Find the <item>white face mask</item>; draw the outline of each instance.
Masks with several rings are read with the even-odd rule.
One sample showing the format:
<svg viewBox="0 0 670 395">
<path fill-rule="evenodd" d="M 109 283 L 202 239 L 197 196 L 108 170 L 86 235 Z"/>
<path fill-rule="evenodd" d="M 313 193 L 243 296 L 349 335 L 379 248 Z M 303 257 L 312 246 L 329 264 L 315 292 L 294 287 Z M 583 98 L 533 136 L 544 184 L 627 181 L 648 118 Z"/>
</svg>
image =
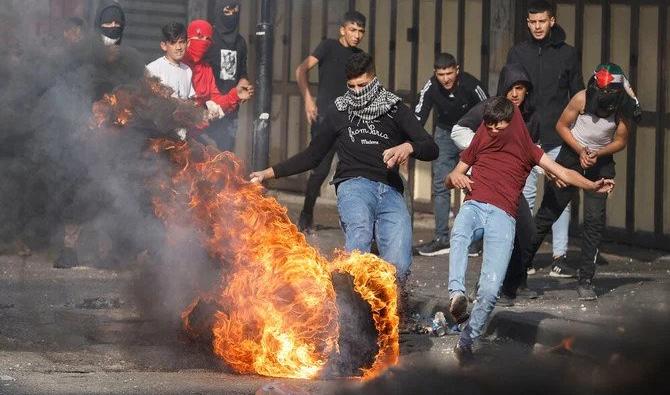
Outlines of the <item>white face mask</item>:
<svg viewBox="0 0 670 395">
<path fill-rule="evenodd" d="M 101 35 L 103 42 L 104 45 L 107 46 L 115 45 L 120 39 L 112 39 L 106 36 L 101 34 Z"/>
</svg>

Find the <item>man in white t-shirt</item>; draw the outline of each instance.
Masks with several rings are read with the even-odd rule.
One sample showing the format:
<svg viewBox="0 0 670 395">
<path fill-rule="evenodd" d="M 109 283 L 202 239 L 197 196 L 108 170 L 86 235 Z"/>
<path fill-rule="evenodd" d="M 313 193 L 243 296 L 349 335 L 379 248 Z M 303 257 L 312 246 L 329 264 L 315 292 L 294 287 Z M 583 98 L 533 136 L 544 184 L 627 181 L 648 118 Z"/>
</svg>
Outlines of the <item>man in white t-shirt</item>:
<svg viewBox="0 0 670 395">
<path fill-rule="evenodd" d="M 160 78 L 161 82 L 174 90 L 173 97 L 185 100 L 194 98 L 195 94 L 191 81 L 192 73 L 191 69 L 185 64 L 181 62 L 186 52 L 187 44 L 186 28 L 182 23 L 172 22 L 162 28 L 163 39 L 160 44 L 161 48 L 166 54 L 147 65 L 147 69 L 151 75 Z"/>
</svg>

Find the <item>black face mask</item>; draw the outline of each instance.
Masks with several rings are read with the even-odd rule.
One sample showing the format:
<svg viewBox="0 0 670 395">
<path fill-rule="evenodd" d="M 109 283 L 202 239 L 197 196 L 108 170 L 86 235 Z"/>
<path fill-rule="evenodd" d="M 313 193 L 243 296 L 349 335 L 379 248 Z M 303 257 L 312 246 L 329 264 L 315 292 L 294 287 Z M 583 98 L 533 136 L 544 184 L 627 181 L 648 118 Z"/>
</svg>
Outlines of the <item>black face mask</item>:
<svg viewBox="0 0 670 395">
<path fill-rule="evenodd" d="M 597 105 L 599 110 L 608 115 L 611 115 L 617 108 L 618 102 L 619 104 L 620 93 L 600 93 L 597 97 Z"/>
<path fill-rule="evenodd" d="M 230 33 L 234 31 L 238 27 L 239 23 L 239 12 L 232 15 L 223 15 L 220 17 L 221 25 L 223 33 Z"/>
<path fill-rule="evenodd" d="M 122 26 L 120 27 L 102 27 L 100 28 L 103 35 L 111 39 L 112 39 L 116 40 L 121 38 L 123 33 L 123 28 Z"/>
</svg>

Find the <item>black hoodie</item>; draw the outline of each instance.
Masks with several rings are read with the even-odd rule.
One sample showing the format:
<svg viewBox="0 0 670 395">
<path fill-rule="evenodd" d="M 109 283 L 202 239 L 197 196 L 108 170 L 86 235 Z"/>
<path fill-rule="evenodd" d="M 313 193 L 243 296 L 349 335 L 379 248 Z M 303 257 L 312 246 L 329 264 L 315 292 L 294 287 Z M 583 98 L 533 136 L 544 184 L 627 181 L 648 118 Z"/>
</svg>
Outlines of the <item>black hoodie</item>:
<svg viewBox="0 0 670 395">
<path fill-rule="evenodd" d="M 555 130 L 556 124 L 561 114 L 573 95 L 584 89 L 579 54 L 575 48 L 565 43 L 565 31 L 556 23 L 551 29 L 549 37 L 542 41 L 537 41 L 531 37 L 511 48 L 508 54 L 507 63 L 521 63 L 527 71 L 534 88 L 533 104 L 540 124 L 540 142 L 544 150 L 547 151 L 561 145 L 563 141 Z"/>
<path fill-rule="evenodd" d="M 539 121 L 533 109 L 532 101 L 533 93 L 533 86 L 524 68 L 519 64 L 514 63 L 505 65 L 501 71 L 497 89 L 497 96 L 505 96 L 510 89 L 517 83 L 522 83 L 527 86 L 528 92 L 520 108 L 523 117 L 533 142 L 537 143 L 539 139 Z M 457 125 L 468 128 L 474 133 L 478 128 L 482 122 L 485 102 L 481 102 L 474 107 L 457 122 Z"/>
<path fill-rule="evenodd" d="M 212 39 L 212 45 L 203 59 L 212 66 L 217 86 L 221 92 L 228 92 L 231 88 L 235 87 L 241 78 L 247 78 L 247 46 L 245 40 L 237 31 L 239 28 L 239 12 L 238 15 L 238 26 L 231 29 L 224 20 L 223 13 L 224 6 L 234 3 L 240 4 L 234 1 L 226 0 L 217 8 L 214 18 L 214 33 Z"/>
<path fill-rule="evenodd" d="M 122 40 L 123 32 L 126 23 L 125 18 L 125 14 L 121 6 L 117 1 L 109 0 L 103 0 L 100 5 L 96 13 L 95 30 L 112 39 L 118 39 L 116 45 L 120 45 Z M 101 25 L 103 22 L 103 13 L 114 16 L 114 19 L 121 24 L 121 27 L 113 28 L 102 28 Z"/>
</svg>

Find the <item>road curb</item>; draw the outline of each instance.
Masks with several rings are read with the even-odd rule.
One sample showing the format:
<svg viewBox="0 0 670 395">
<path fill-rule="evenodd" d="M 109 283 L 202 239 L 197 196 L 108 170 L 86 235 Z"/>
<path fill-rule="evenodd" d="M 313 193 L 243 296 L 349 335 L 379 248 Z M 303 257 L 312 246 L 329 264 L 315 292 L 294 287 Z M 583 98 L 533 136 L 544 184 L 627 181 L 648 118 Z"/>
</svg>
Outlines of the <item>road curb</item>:
<svg viewBox="0 0 670 395">
<path fill-rule="evenodd" d="M 496 311 L 487 329 L 486 334 L 494 337 L 514 340 L 528 345 L 538 351 L 566 351 L 579 356 L 590 359 L 608 361 L 613 355 L 633 352 L 647 340 L 627 334 L 636 328 L 627 328 L 622 324 L 617 324 L 615 320 L 603 322 L 588 322 L 557 317 L 547 313 L 537 312 Z"/>
</svg>

